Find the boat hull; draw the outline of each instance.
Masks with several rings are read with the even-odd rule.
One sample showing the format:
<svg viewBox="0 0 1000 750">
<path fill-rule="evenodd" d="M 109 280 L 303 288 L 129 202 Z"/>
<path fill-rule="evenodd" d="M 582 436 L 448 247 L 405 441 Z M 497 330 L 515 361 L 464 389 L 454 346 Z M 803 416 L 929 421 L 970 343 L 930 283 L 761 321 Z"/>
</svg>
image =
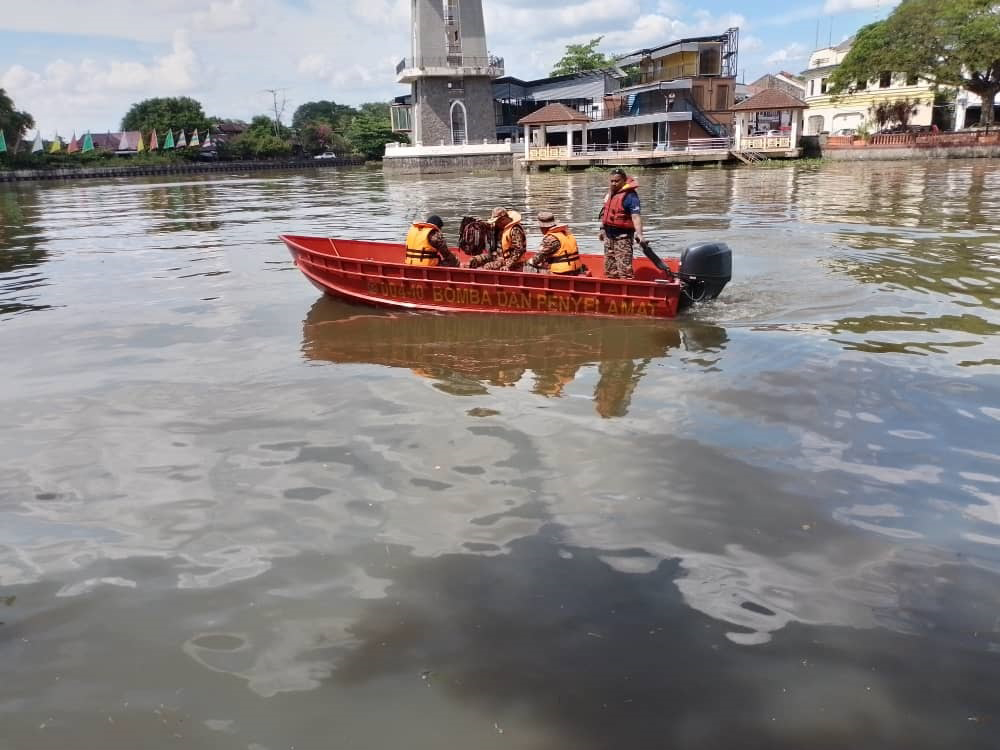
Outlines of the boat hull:
<svg viewBox="0 0 1000 750">
<path fill-rule="evenodd" d="M 603 279 L 603 256 L 583 255 L 583 260 L 594 273 L 593 277 L 441 267 L 410 266 L 397 261 L 403 257 L 405 248 L 402 244 L 281 235 L 297 267 L 317 288 L 336 297 L 377 306 L 445 312 L 485 312 L 517 314 L 663 318 L 675 317 L 682 288 L 679 282 L 667 279 L 645 259 L 636 259 L 636 280 Z"/>
</svg>

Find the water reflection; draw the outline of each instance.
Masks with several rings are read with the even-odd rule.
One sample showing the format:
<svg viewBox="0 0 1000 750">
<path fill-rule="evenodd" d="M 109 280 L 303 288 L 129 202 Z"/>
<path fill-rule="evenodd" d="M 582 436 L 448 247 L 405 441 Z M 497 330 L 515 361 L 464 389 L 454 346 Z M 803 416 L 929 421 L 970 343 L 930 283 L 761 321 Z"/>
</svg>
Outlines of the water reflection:
<svg viewBox="0 0 1000 750">
<path fill-rule="evenodd" d="M 913 613 L 913 633 L 804 624 L 786 629 L 773 649 L 745 649 L 723 637 L 724 626 L 685 606 L 676 584 L 685 578 L 676 561 L 666 560 L 643 572 L 628 571 L 629 559 L 642 557 L 641 549 L 621 551 L 615 566 L 598 550 L 565 545 L 559 525 L 549 525 L 537 535 L 513 542 L 508 554 L 493 557 L 451 554 L 420 560 L 405 557 L 405 550 L 392 549 L 392 560 L 372 554 L 368 574 L 390 581 L 385 598 L 368 603 L 363 616 L 347 630 L 356 642 L 332 653 L 334 685 L 413 684 L 474 706 L 517 746 L 541 724 L 550 733 L 542 746 L 574 748 L 644 747 L 725 748 L 959 747 L 990 748 L 993 737 L 981 720 L 991 709 L 991 699 L 976 687 L 972 674 L 986 675 L 981 648 L 965 630 L 988 626 L 989 616 L 948 624 L 945 639 L 922 639 L 921 658 L 913 658 L 914 634 L 923 632 L 923 608 L 938 609 L 993 583 L 989 574 L 946 565 L 935 568 L 938 584 L 932 594 L 913 585 L 929 572 L 918 563 L 892 564 L 893 589 L 901 593 L 900 609 Z M 744 601 L 747 615 L 770 616 L 781 614 Z M 962 715 L 953 724 L 931 719 L 932 715 Z M 953 639 L 967 646 L 953 653 L 948 641 Z"/>
<path fill-rule="evenodd" d="M 698 355 L 706 370 L 714 366 L 715 356 L 726 344 L 725 328 L 698 323 L 678 324 L 673 322 L 510 315 L 471 315 L 457 316 L 380 312 L 322 297 L 313 304 L 303 322 L 302 351 L 305 359 L 343 363 L 366 363 L 411 369 L 415 375 L 433 380 L 437 389 L 452 395 L 482 395 L 491 387 L 516 386 L 531 373 L 530 392 L 552 398 L 562 397 L 583 368 L 597 364 L 598 378 L 592 394 L 597 413 L 605 418 L 626 416 L 636 387 L 654 359 L 670 356 L 670 350 L 679 349 Z"/>
<path fill-rule="evenodd" d="M 146 191 L 147 210 L 151 219 L 151 227 L 154 232 L 215 231 L 221 229 L 222 223 L 216 216 L 214 201 L 215 187 L 209 182 L 190 182 L 182 184 L 166 184 Z"/>
<path fill-rule="evenodd" d="M 34 269 L 48 259 L 48 254 L 42 241 L 43 237 L 38 224 L 40 210 L 38 192 L 34 187 L 19 187 L 15 189 L 0 189 L 0 317 L 25 311 L 47 309 L 49 305 L 35 303 L 38 294 L 35 290 L 48 284 L 45 275 Z"/>
</svg>

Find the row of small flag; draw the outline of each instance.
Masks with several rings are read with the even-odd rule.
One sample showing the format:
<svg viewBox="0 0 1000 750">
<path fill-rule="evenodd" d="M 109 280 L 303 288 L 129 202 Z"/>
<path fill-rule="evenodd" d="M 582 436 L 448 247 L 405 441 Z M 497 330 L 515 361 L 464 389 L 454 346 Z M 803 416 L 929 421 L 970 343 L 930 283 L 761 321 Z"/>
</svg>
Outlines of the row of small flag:
<svg viewBox="0 0 1000 750">
<path fill-rule="evenodd" d="M 180 129 L 175 141 L 173 130 L 168 130 L 161 147 L 156 130 L 150 132 L 148 145 L 144 139 L 141 131 L 125 131 L 121 133 L 118 147 L 118 151 L 151 151 L 193 147 L 208 148 L 213 146 L 210 133 L 206 132 L 204 140 L 201 140 L 197 129 L 195 129 L 189 141 L 186 137 L 185 131 Z M 79 141 L 75 133 L 65 148 L 67 153 L 86 152 L 94 150 L 93 138 L 88 131 Z M 31 149 L 31 153 L 37 153 L 45 150 L 45 145 L 38 130 Z M 58 135 L 49 145 L 48 152 L 55 153 L 63 151 L 63 141 Z M 3 131 L 0 131 L 0 153 L 7 152 L 7 146 Z"/>
</svg>

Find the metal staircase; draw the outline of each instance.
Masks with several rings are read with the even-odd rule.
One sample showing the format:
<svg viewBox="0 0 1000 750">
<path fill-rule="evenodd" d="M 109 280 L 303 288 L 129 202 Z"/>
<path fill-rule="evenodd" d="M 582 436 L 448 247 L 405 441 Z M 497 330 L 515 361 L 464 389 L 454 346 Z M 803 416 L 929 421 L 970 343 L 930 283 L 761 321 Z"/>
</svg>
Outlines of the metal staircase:
<svg viewBox="0 0 1000 750">
<path fill-rule="evenodd" d="M 726 137 L 726 132 L 723 126 L 709 119 L 700 108 L 692 103 L 690 110 L 692 113 L 692 119 L 711 137 Z"/>
<path fill-rule="evenodd" d="M 743 163 L 751 166 L 757 164 L 764 162 L 769 161 L 768 157 L 764 154 L 760 152 L 748 149 L 744 150 L 731 149 L 730 154 Z"/>
</svg>

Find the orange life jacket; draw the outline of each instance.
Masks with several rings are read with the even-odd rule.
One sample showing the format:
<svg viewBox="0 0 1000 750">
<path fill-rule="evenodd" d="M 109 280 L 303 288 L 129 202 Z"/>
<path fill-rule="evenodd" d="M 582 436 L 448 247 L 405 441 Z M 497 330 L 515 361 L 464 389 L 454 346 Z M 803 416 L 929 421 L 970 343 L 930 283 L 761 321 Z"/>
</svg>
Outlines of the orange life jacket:
<svg viewBox="0 0 1000 750">
<path fill-rule="evenodd" d="M 439 229 L 436 225 L 427 223 L 414 222 L 408 232 L 405 242 L 406 246 L 405 263 L 409 265 L 430 266 L 437 266 L 440 261 L 439 251 L 429 242 L 430 233 Z"/>
<path fill-rule="evenodd" d="M 623 186 L 613 195 L 609 193 L 605 197 L 602 224 L 605 227 L 629 230 L 634 230 L 634 224 L 630 214 L 624 209 L 624 200 L 629 191 L 637 190 L 637 183 L 630 177 Z"/>
<path fill-rule="evenodd" d="M 511 237 L 513 228 L 520 225 L 521 221 L 519 218 L 518 220 L 512 221 L 504 228 L 501 237 L 501 246 L 502 250 L 506 251 L 510 249 L 512 244 Z"/>
<path fill-rule="evenodd" d="M 548 260 L 549 271 L 554 274 L 571 273 L 579 270 L 582 265 L 575 237 L 569 231 L 566 225 L 552 227 L 547 230 L 546 235 L 554 235 L 560 242 L 560 248 Z"/>
</svg>

